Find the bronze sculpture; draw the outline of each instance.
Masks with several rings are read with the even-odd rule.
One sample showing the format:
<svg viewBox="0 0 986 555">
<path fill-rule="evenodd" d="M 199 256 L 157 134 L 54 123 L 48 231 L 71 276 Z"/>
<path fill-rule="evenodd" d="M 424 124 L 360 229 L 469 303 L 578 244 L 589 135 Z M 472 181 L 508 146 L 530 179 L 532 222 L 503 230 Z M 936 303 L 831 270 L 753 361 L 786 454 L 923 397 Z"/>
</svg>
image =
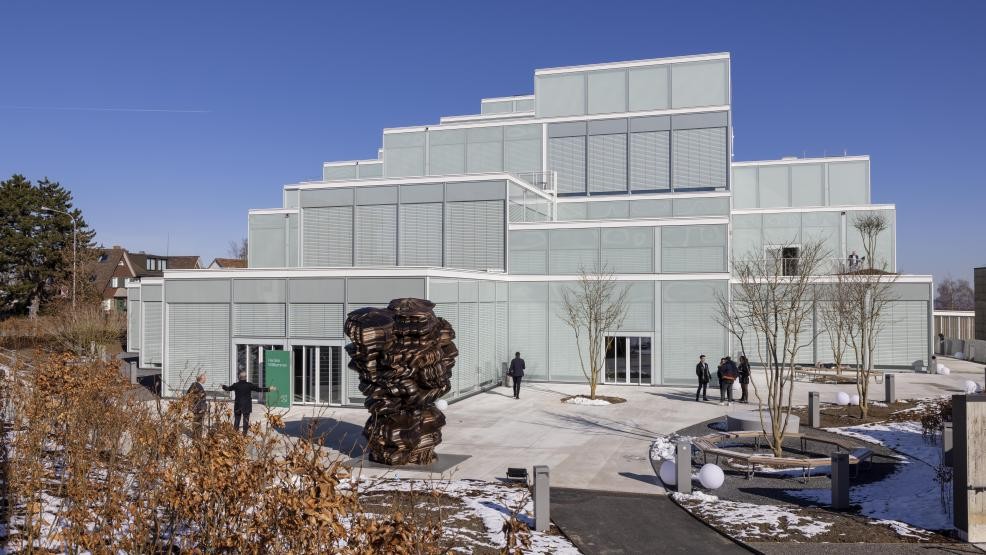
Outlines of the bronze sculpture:
<svg viewBox="0 0 986 555">
<path fill-rule="evenodd" d="M 349 368 L 358 372 L 360 379 L 359 389 L 366 397 L 364 404 L 370 414 L 363 431 L 371 461 L 392 465 L 418 464 L 427 465 L 437 460 L 434 450 L 441 441 L 441 429 L 446 423 L 444 414 L 435 407 L 435 402 L 451 390 L 451 371 L 458 353 L 453 341 L 455 334 L 450 324 L 433 313 L 434 303 L 423 299 L 404 298 L 392 300 L 386 309 L 362 308 L 348 313 L 344 331 L 353 342 L 345 347 L 351 358 Z"/>
</svg>

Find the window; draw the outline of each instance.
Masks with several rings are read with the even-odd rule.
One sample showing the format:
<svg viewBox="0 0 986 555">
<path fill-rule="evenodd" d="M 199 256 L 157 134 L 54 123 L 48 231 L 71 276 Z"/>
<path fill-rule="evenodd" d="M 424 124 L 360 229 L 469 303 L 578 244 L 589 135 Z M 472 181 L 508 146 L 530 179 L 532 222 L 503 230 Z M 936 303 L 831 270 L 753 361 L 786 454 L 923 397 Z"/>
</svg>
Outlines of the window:
<svg viewBox="0 0 986 555">
<path fill-rule="evenodd" d="M 101 254 L 98 258 L 98 262 L 102 263 L 107 261 L 108 257 L 106 254 Z"/>
<path fill-rule="evenodd" d="M 119 282 L 119 278 L 115 277 L 111 278 L 111 286 L 115 288 L 120 287 Z"/>
<path fill-rule="evenodd" d="M 765 259 L 768 266 L 767 270 L 778 275 L 789 276 L 798 276 L 799 266 L 800 247 L 792 247 L 771 247 L 769 246 L 765 248 Z"/>
<path fill-rule="evenodd" d="M 167 261 L 166 259 L 162 259 L 159 261 L 160 265 L 160 270 L 166 270 L 167 268 Z"/>
</svg>

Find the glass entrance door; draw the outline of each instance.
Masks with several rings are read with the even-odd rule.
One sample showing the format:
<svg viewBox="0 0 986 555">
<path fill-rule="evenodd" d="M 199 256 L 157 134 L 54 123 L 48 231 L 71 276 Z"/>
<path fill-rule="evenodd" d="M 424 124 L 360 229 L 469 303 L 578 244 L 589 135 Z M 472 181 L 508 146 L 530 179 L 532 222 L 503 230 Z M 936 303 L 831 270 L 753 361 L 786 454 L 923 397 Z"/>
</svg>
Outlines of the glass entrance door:
<svg viewBox="0 0 986 555">
<path fill-rule="evenodd" d="M 292 347 L 293 371 L 293 399 L 295 403 L 312 404 L 342 404 L 342 374 L 344 370 L 342 360 L 342 346 L 326 346 L 296 346 Z"/>
<path fill-rule="evenodd" d="M 247 372 L 247 380 L 262 387 L 266 387 L 266 378 L 264 370 L 264 352 L 272 350 L 283 350 L 284 346 L 275 344 L 236 344 L 236 376 L 234 376 L 234 381 L 239 379 L 238 377 L 241 372 Z M 254 399 L 263 400 L 262 393 L 254 392 L 252 395 Z"/>
<path fill-rule="evenodd" d="M 652 338 L 647 336 L 606 336 L 605 341 L 605 383 L 614 384 L 631 384 L 635 385 L 650 384 L 652 379 Z"/>
</svg>

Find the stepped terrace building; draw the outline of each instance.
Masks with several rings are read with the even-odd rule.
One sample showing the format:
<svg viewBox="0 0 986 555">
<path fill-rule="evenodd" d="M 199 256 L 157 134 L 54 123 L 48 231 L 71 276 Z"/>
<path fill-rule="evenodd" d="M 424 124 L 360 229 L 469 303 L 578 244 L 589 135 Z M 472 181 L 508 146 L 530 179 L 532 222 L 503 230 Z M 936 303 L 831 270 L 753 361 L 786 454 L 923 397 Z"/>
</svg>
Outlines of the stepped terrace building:
<svg viewBox="0 0 986 555">
<path fill-rule="evenodd" d="M 712 359 L 739 350 L 716 320 L 716 296 L 729 289 L 731 257 L 797 259 L 799 242 L 823 239 L 834 267 L 864 247 L 851 222 L 857 214 L 884 213 L 890 224 L 877 241 L 879 264 L 896 271 L 895 205 L 872 203 L 868 156 L 732 162 L 730 55 L 704 55 L 545 69 L 534 72 L 534 95 L 482 99 L 479 114 L 442 117 L 438 123 L 383 130 L 382 147 L 371 159 L 323 164 L 323 180 L 284 185 L 282 207 L 249 211 L 249 266 L 243 269 L 167 270 L 162 277 L 129 284 L 130 350 L 139 351 L 141 366 L 160 366 L 166 391 L 181 392 L 199 371 L 207 373 L 210 387 L 233 380 L 238 370 L 246 370 L 254 381 L 264 382 L 264 351 L 278 348 L 292 352 L 293 402 L 344 405 L 362 403 L 355 372 L 348 370 L 343 323 L 348 310 L 366 306 L 385 306 L 393 297 L 425 297 L 455 327 L 459 352 L 449 399 L 458 399 L 500 383 L 504 365 L 516 350 L 525 356 L 530 381 L 582 382 L 575 336 L 560 317 L 562 291 L 577 281 L 580 268 L 606 267 L 629 290 L 627 315 L 606 355 L 605 383 L 641 386 L 693 383 L 696 358 L 704 352 Z M 930 360 L 931 276 L 900 276 L 875 359 L 878 367 L 911 369 Z M 803 364 L 832 361 L 825 333 L 799 355 Z"/>
</svg>

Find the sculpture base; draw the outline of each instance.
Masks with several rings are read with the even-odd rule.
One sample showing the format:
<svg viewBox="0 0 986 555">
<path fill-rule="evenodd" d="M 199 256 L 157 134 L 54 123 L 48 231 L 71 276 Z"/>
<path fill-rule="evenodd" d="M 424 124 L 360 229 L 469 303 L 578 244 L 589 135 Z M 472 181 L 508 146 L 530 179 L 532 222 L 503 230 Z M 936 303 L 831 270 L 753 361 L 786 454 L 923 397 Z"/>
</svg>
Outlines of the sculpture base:
<svg viewBox="0 0 986 555">
<path fill-rule="evenodd" d="M 430 464 L 424 465 L 411 464 L 405 465 L 390 465 L 372 461 L 366 458 L 354 458 L 342 463 L 344 467 L 349 468 L 378 469 L 388 469 L 396 471 L 426 472 L 429 473 L 442 473 L 447 471 L 471 457 L 471 455 L 446 454 L 436 454 L 436 460 Z"/>
</svg>

